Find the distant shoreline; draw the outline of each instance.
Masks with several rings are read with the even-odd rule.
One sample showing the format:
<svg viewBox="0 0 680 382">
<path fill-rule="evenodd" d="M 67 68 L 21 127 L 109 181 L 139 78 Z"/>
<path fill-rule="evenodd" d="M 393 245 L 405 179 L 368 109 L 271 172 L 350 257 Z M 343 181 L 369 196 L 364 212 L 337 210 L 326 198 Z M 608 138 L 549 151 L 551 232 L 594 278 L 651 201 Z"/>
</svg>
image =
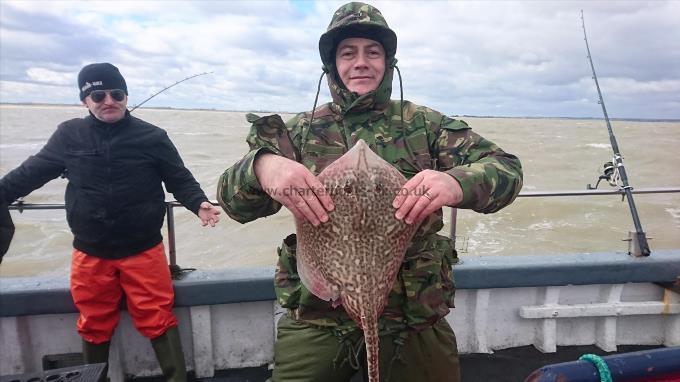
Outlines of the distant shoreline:
<svg viewBox="0 0 680 382">
<path fill-rule="evenodd" d="M 149 107 L 145 106 L 138 109 L 162 110 L 185 111 L 195 111 L 218 112 L 250 113 L 269 113 L 292 114 L 297 114 L 297 112 L 285 111 L 255 110 L 230 110 L 211 108 L 180 108 L 163 106 Z M 65 104 L 41 103 L 22 103 L 0 102 L 0 106 L 17 106 L 40 107 L 84 107 L 81 103 Z M 128 108 L 134 107 L 136 105 L 128 105 Z"/>
<path fill-rule="evenodd" d="M 222 112 L 247 113 L 268 113 L 291 114 L 296 114 L 299 112 L 287 111 L 255 110 L 230 110 L 211 108 L 183 108 L 156 106 L 158 107 L 143 107 L 143 109 L 160 110 L 191 111 Z M 483 115 L 451 115 L 452 117 L 471 118 L 487 118 L 510 119 L 555 119 L 578 120 L 604 120 L 604 118 L 598 117 L 577 117 L 555 116 L 505 116 Z M 65 104 L 35 103 L 22 103 L 0 102 L 0 106 L 8 105 L 13 106 L 57 107 L 82 107 L 81 103 Z M 613 121 L 628 121 L 651 122 L 680 122 L 680 119 L 659 119 L 637 118 L 609 118 Z"/>
</svg>

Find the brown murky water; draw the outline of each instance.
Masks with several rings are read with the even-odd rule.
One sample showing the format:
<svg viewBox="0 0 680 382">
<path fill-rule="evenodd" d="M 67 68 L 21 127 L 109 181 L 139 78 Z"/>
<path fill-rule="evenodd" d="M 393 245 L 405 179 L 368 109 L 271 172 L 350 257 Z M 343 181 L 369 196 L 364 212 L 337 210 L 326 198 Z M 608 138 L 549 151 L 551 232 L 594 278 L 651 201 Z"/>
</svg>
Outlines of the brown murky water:
<svg viewBox="0 0 680 382">
<path fill-rule="evenodd" d="M 458 244 L 463 256 L 580 253 L 626 250 L 626 243 L 621 241 L 632 228 L 628 205 L 616 196 L 589 196 L 585 197 L 523 198 L 496 214 L 484 215 L 464 210 L 458 214 Z M 611 159 L 612 154 L 604 122 L 595 120 L 491 118 L 464 118 L 477 132 L 520 157 L 525 171 L 525 191 L 584 190 L 587 183 L 594 183 L 602 164 Z M 183 267 L 206 268 L 225 268 L 273 265 L 276 260 L 275 246 L 295 228 L 290 215 L 285 210 L 274 216 L 243 225 L 232 221 L 226 215 L 216 228 L 202 228 L 193 214 L 179 207 L 175 212 L 178 263 Z M 135 112 L 137 116 L 166 129 L 187 164 L 210 198 L 214 200 L 218 176 L 247 151 L 245 140 L 249 127 L 243 112 L 140 109 Z M 66 224 L 64 210 L 32 211 L 12 213 L 17 230 L 9 252 L 0 267 L 1 277 L 67 274 L 69 270 L 72 236 Z M 632 186 L 638 188 L 663 187 L 680 187 L 680 122 L 612 121 Z M 0 105 L 0 176 L 5 174 L 40 149 L 60 121 L 85 115 L 84 107 Z M 643 226 L 651 238 L 651 249 L 680 248 L 680 194 L 635 195 Z M 24 198 L 27 203 L 62 203 L 66 180 L 56 179 Z"/>
</svg>

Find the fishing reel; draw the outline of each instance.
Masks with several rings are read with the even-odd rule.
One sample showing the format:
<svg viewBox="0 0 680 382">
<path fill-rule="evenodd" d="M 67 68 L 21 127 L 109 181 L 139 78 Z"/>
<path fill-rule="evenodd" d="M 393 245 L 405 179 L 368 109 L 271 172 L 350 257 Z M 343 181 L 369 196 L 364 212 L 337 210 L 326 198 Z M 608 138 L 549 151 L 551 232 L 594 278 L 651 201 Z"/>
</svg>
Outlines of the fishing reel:
<svg viewBox="0 0 680 382">
<path fill-rule="evenodd" d="M 606 180 L 610 186 L 615 187 L 622 188 L 620 176 L 617 166 L 614 165 L 615 159 L 612 161 L 604 163 L 602 173 L 599 177 L 595 186 L 593 187 L 590 183 L 586 185 L 588 190 L 592 190 L 597 189 L 599 185 L 602 180 Z"/>
</svg>

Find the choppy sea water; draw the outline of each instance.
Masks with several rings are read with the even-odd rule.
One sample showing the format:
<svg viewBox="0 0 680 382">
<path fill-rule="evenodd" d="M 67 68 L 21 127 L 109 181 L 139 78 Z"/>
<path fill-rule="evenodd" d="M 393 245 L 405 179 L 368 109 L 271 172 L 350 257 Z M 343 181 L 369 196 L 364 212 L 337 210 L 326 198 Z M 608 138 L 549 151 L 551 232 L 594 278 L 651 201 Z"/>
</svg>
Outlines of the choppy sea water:
<svg viewBox="0 0 680 382">
<path fill-rule="evenodd" d="M 507 256 L 529 254 L 589 253 L 615 250 L 624 254 L 628 245 L 622 240 L 633 227 L 627 203 L 617 196 L 582 196 L 547 198 L 520 198 L 498 213 L 485 215 L 466 210 L 459 210 L 457 224 L 457 245 L 464 261 L 466 256 L 491 255 Z M 463 118 L 479 133 L 520 158 L 524 168 L 525 191 L 583 190 L 588 183 L 594 183 L 604 162 L 611 160 L 612 153 L 604 121 L 597 120 L 494 118 Z M 176 208 L 175 215 L 178 264 L 184 267 L 203 268 L 232 268 L 276 264 L 276 247 L 294 228 L 293 220 L 287 211 L 243 225 L 231 220 L 224 214 L 216 228 L 202 228 L 196 217 L 186 209 Z M 167 130 L 187 165 L 210 198 L 214 200 L 218 178 L 223 171 L 247 152 L 246 138 L 249 128 L 243 112 L 149 109 L 139 109 L 134 115 Z M 64 210 L 11 211 L 17 230 L 11 247 L 0 268 L 1 277 L 68 274 L 72 236 L 66 223 Z M 632 187 L 680 187 L 680 122 L 612 121 Z M 0 105 L 0 177 L 40 149 L 61 121 L 86 115 L 85 107 Z M 652 239 L 650 243 L 652 249 L 680 248 L 680 193 L 634 196 L 644 229 Z M 24 199 L 31 203 L 62 203 L 66 180 L 57 178 Z M 449 233 L 449 212 L 445 211 L 447 225 L 443 231 Z"/>
</svg>

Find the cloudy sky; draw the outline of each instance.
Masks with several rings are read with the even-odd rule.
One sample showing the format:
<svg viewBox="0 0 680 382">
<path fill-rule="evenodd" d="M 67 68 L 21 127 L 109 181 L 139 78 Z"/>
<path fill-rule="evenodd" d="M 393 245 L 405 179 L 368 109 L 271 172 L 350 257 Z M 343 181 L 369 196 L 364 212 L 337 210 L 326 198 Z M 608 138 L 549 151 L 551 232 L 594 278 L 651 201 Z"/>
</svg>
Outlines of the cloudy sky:
<svg viewBox="0 0 680 382">
<path fill-rule="evenodd" d="M 157 96 L 145 105 L 150 107 L 209 108 L 232 110 L 302 111 L 312 107 L 321 65 L 317 48 L 319 35 L 324 31 L 334 10 L 344 2 L 328 1 L 150 1 L 0 1 L 0 102 L 78 103 L 76 81 L 79 68 L 90 62 L 111 62 L 118 66 L 128 82 L 131 106 L 163 88 L 195 73 L 214 72 L 185 82 Z M 584 9 L 590 47 L 610 118 L 680 119 L 680 1 L 532 1 L 524 2 L 494 1 L 484 2 L 406 1 L 374 2 L 399 38 L 397 55 L 402 73 L 405 98 L 449 114 L 468 115 L 596 117 L 602 116 L 585 51 L 579 10 Z M 324 82 L 321 101 L 330 99 Z M 399 96 L 396 75 L 393 99 Z"/>
</svg>

